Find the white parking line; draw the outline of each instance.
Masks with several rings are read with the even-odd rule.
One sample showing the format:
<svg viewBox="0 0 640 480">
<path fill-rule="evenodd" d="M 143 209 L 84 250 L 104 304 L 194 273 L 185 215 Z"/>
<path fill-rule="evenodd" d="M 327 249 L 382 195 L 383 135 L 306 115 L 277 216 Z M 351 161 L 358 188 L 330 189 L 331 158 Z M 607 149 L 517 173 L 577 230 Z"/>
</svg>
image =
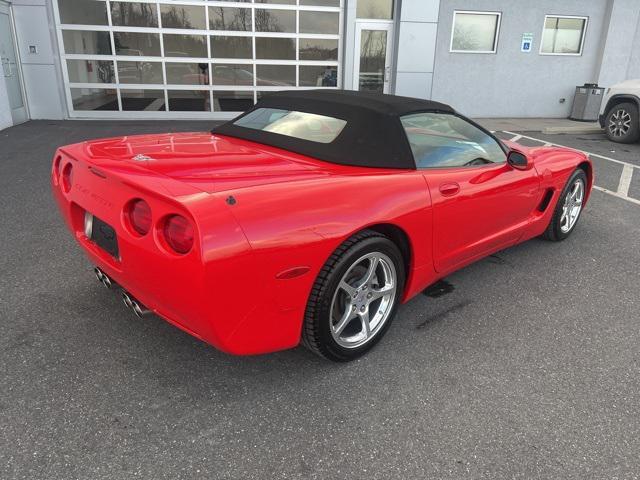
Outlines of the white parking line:
<svg viewBox="0 0 640 480">
<path fill-rule="evenodd" d="M 610 195 L 627 201 L 635 204 L 640 205 L 640 200 L 620 194 L 596 185 L 593 185 L 593 189 L 597 190 Z"/>
<path fill-rule="evenodd" d="M 514 137 L 510 140 L 515 142 L 521 138 L 525 138 L 531 140 L 539 142 L 544 146 L 554 146 L 573 149 L 580 152 L 590 157 L 597 157 L 615 163 L 623 165 L 623 169 L 617 190 L 615 192 L 593 184 L 594 189 L 610 195 L 627 201 L 635 204 L 640 205 L 640 200 L 628 196 L 630 186 L 634 168 L 640 169 L 640 166 L 602 155 L 571 147 L 546 141 L 536 138 L 508 131 L 502 131 Z"/>
<path fill-rule="evenodd" d="M 628 165 L 623 165 L 623 169 L 617 190 L 617 193 L 624 196 L 628 196 L 630 186 L 633 172 L 633 168 Z"/>
</svg>

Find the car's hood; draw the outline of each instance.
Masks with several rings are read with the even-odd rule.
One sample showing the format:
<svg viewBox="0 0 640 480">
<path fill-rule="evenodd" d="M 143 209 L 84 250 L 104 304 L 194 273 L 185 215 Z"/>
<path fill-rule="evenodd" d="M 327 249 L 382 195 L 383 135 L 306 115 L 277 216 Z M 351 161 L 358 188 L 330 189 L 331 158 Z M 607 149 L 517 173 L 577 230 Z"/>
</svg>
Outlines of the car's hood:
<svg viewBox="0 0 640 480">
<path fill-rule="evenodd" d="M 268 183 L 301 180 L 328 175 L 336 166 L 277 149 L 234 138 L 199 132 L 197 133 L 175 133 L 152 135 L 129 136 L 89 141 L 73 146 L 82 148 L 81 154 L 88 162 L 106 167 L 115 163 L 120 167 L 129 166 L 137 169 L 142 168 L 157 174 L 185 182 L 199 189 L 210 193 Z"/>
<path fill-rule="evenodd" d="M 640 79 L 629 79 L 622 82 L 615 84 L 610 87 L 612 89 L 620 90 L 629 89 L 635 89 L 633 90 L 639 89 L 640 91 Z"/>
</svg>

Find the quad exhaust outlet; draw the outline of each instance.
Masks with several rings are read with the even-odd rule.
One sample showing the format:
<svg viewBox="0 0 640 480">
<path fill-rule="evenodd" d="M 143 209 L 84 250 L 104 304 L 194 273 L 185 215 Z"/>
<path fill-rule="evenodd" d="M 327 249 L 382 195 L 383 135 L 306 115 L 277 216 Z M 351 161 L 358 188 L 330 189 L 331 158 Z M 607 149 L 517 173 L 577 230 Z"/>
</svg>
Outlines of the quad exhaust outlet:
<svg viewBox="0 0 640 480">
<path fill-rule="evenodd" d="M 152 312 L 127 292 L 123 291 L 121 295 L 123 302 L 127 308 L 132 309 L 134 313 L 137 317 L 141 318 L 151 313 Z"/>
<path fill-rule="evenodd" d="M 146 307 L 125 290 L 122 290 L 121 297 L 126 307 L 132 310 L 137 317 L 141 318 L 151 313 L 151 310 Z M 98 267 L 94 267 L 94 273 L 96 277 L 106 288 L 111 289 L 116 283 L 104 272 Z"/>
</svg>

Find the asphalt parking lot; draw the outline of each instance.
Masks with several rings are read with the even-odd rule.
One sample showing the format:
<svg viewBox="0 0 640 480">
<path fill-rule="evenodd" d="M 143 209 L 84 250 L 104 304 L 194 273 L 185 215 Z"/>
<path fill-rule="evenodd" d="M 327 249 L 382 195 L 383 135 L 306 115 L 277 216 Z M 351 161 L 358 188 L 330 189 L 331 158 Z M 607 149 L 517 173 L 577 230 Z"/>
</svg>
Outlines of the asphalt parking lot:
<svg viewBox="0 0 640 480">
<path fill-rule="evenodd" d="M 640 171 L 617 162 L 640 165 L 640 145 L 612 145 L 601 135 L 548 135 L 526 132 L 498 133 L 504 138 L 522 135 L 517 141 L 564 144 L 609 158 L 595 157 L 597 187 L 572 238 L 557 244 L 536 239 L 494 255 L 447 278 L 449 287 L 430 291 L 405 305 L 384 340 L 364 358 L 346 365 L 322 361 L 302 348 L 260 357 L 228 357 L 153 316 L 140 321 L 94 278 L 89 264 L 64 227 L 49 192 L 50 158 L 58 145 L 95 137 L 169 130 L 203 130 L 210 122 L 59 122 L 35 121 L 0 132 L 0 238 L 5 252 L 0 258 L 0 478 L 59 479 L 186 478 L 231 479 L 272 478 L 326 479 L 453 478 L 637 478 L 640 474 L 640 275 L 640 203 Z M 636 170 L 628 182 L 623 172 Z"/>
</svg>

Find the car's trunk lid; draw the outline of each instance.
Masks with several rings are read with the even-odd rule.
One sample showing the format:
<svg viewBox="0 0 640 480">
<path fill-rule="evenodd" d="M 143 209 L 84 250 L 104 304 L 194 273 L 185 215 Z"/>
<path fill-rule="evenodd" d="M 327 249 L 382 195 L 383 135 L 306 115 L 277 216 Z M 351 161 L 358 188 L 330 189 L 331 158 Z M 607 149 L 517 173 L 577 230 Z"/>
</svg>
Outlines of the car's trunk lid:
<svg viewBox="0 0 640 480">
<path fill-rule="evenodd" d="M 332 167 L 324 162 L 314 161 L 300 155 L 238 139 L 200 132 L 198 133 L 173 133 L 154 135 L 129 136 L 89 141 L 76 146 L 81 147 L 83 158 L 95 165 L 107 167 L 118 165 L 141 169 L 186 183 L 202 191 L 211 193 L 269 183 L 307 179 L 327 174 Z"/>
</svg>

